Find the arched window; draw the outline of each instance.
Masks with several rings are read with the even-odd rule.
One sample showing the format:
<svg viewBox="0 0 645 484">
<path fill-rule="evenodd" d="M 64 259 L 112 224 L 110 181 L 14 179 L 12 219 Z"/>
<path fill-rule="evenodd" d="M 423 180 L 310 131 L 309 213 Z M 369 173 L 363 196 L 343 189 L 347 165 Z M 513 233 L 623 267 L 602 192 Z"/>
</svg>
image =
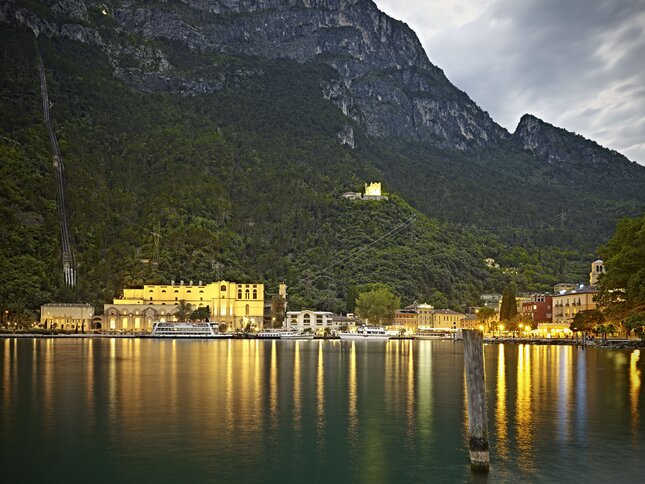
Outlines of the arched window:
<svg viewBox="0 0 645 484">
<path fill-rule="evenodd" d="M 249 289 L 246 289 L 245 292 L 245 299 L 249 299 L 250 292 Z"/>
<path fill-rule="evenodd" d="M 254 300 L 257 299 L 257 289 L 253 289 L 253 298 Z"/>
<path fill-rule="evenodd" d="M 246 304 L 245 307 L 245 314 L 247 317 L 250 313 L 250 308 L 249 304 Z"/>
<path fill-rule="evenodd" d="M 166 293 L 166 290 L 165 289 L 160 292 L 165 293 Z"/>
<path fill-rule="evenodd" d="M 310 314 L 309 313 L 305 313 L 303 316 L 303 325 L 308 326 L 311 324 L 310 318 Z"/>
<path fill-rule="evenodd" d="M 123 317 L 122 320 L 122 329 L 127 329 L 128 327 L 128 317 Z"/>
<path fill-rule="evenodd" d="M 223 292 L 226 292 L 226 285 L 222 285 L 220 289 L 222 293 Z"/>
<path fill-rule="evenodd" d="M 242 290 L 240 287 L 238 290 L 237 297 L 238 299 L 242 299 Z"/>
<path fill-rule="evenodd" d="M 154 292 L 151 288 L 149 291 L 149 293 L 153 293 Z"/>
<path fill-rule="evenodd" d="M 191 290 L 187 290 L 187 293 L 191 293 Z"/>
<path fill-rule="evenodd" d="M 173 291 L 176 293 L 178 293 L 178 290 Z"/>
</svg>

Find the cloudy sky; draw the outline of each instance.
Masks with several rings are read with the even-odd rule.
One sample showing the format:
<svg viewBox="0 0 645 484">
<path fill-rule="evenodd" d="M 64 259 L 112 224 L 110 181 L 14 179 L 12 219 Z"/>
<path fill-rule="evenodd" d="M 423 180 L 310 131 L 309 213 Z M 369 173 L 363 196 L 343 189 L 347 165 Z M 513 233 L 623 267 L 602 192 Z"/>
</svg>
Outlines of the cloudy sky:
<svg viewBox="0 0 645 484">
<path fill-rule="evenodd" d="M 552 124 L 575 132 L 622 153 L 630 159 L 645 165 L 645 0 L 375 0 L 379 8 L 395 18 L 406 22 L 418 35 L 431 61 L 442 69 L 455 85 L 466 92 L 499 123 L 513 132 L 522 114 L 528 112 Z"/>
</svg>

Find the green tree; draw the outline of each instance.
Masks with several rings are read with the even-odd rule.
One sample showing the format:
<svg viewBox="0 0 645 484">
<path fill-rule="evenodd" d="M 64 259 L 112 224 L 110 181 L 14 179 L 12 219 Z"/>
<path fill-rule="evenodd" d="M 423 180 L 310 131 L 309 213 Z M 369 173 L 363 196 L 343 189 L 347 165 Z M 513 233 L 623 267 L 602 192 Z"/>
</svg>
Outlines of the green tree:
<svg viewBox="0 0 645 484">
<path fill-rule="evenodd" d="M 515 287 L 513 284 L 509 284 L 503 291 L 502 295 L 502 299 L 500 307 L 500 321 L 509 321 L 513 319 L 517 314 L 517 308 Z"/>
<path fill-rule="evenodd" d="M 285 309 L 286 307 L 286 300 L 283 296 L 279 295 L 273 295 L 271 302 L 271 323 L 273 327 L 281 327 L 284 321 L 286 313 Z"/>
<path fill-rule="evenodd" d="M 356 302 L 356 313 L 362 318 L 368 321 L 372 324 L 382 324 L 393 321 L 394 313 L 400 306 L 400 299 L 394 295 L 390 289 L 384 288 L 377 288 L 370 291 L 360 293 Z"/>
<path fill-rule="evenodd" d="M 209 319 L 210 317 L 210 310 L 208 306 L 204 307 L 200 307 L 195 310 L 190 314 L 190 320 L 193 321 L 204 321 Z"/>
<path fill-rule="evenodd" d="M 180 300 L 176 310 L 175 315 L 178 321 L 183 321 L 181 322 L 187 321 L 189 317 L 192 313 L 192 305 L 184 300 Z"/>
<path fill-rule="evenodd" d="M 632 313 L 628 316 L 624 322 L 625 327 L 628 332 L 628 334 L 632 331 L 643 340 L 645 341 L 645 312 L 640 312 L 638 313 Z"/>
<path fill-rule="evenodd" d="M 570 331 L 577 332 L 588 333 L 593 331 L 596 326 L 605 322 L 605 319 L 601 311 L 595 309 L 591 310 L 586 310 L 576 313 L 570 326 Z"/>
<path fill-rule="evenodd" d="M 627 218 L 618 222 L 614 236 L 598 250 L 608 272 L 600 277 L 599 284 L 599 292 L 596 297 L 597 304 L 611 321 L 619 321 L 628 317 L 632 312 L 645 312 L 645 214 L 641 217 L 632 219 Z"/>
</svg>

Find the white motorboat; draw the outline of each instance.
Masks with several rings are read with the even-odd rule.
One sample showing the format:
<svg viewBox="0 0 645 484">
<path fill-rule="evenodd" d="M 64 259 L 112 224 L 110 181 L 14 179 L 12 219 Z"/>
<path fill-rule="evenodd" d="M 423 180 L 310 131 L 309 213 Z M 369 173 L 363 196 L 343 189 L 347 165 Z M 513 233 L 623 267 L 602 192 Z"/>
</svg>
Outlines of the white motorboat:
<svg viewBox="0 0 645 484">
<path fill-rule="evenodd" d="M 292 331 L 288 329 L 284 328 L 269 328 L 261 331 L 257 333 L 256 337 L 260 339 L 281 339 L 282 335 L 292 333 Z"/>
<path fill-rule="evenodd" d="M 340 339 L 347 340 L 387 340 L 391 337 L 387 333 L 384 328 L 380 327 L 362 326 L 358 328 L 356 332 L 343 332 L 339 333 Z"/>
<path fill-rule="evenodd" d="M 281 334 L 280 339 L 283 340 L 311 340 L 315 337 L 313 333 L 300 333 L 296 331 L 292 331 Z"/>
<path fill-rule="evenodd" d="M 230 335 L 218 332 L 218 323 L 202 322 L 154 322 L 151 337 L 168 338 L 229 338 Z"/>
</svg>

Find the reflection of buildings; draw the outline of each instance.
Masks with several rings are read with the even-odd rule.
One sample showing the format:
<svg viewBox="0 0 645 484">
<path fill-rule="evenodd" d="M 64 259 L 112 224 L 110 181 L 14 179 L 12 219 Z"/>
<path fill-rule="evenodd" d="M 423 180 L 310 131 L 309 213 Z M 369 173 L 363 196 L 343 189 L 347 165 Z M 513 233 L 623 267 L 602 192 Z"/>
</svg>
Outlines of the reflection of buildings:
<svg viewBox="0 0 645 484">
<path fill-rule="evenodd" d="M 86 331 L 91 329 L 92 319 L 94 315 L 94 309 L 91 305 L 83 304 L 52 303 L 41 306 L 40 324 L 46 324 L 48 328 L 58 328 L 68 330 L 73 330 Z"/>
<path fill-rule="evenodd" d="M 219 281 L 204 285 L 200 282 L 195 285 L 191 282 L 186 285 L 181 281 L 179 285 L 172 281 L 170 285 L 148 285 L 138 288 L 124 289 L 123 298 L 115 299 L 112 304 L 104 304 L 104 315 L 103 330 L 151 331 L 153 321 L 167 321 L 176 320 L 175 314 L 180 301 L 188 302 L 193 309 L 208 308 L 211 321 L 218 321 L 226 324 L 233 329 L 242 329 L 248 324 L 261 328 L 263 324 L 264 300 L 264 284 L 243 284 L 226 281 Z"/>
</svg>

